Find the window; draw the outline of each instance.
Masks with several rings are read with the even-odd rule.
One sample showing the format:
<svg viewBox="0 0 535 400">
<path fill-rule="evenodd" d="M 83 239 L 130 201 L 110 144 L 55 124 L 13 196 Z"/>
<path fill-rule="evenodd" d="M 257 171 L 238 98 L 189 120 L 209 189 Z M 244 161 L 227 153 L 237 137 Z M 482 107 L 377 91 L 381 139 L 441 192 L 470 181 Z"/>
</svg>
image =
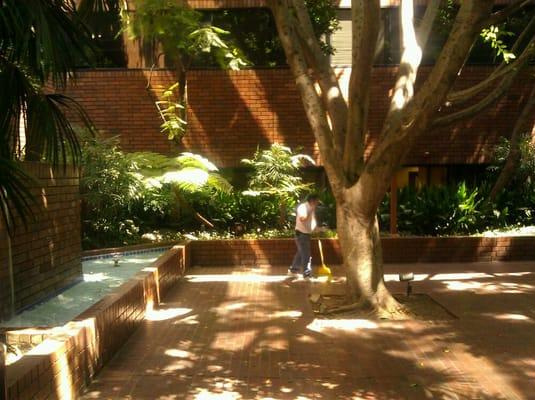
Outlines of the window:
<svg viewBox="0 0 535 400">
<path fill-rule="evenodd" d="M 382 23 L 376 55 L 376 64 L 398 64 L 400 59 L 400 33 L 398 8 L 386 8 L 382 10 Z M 331 56 L 331 64 L 338 66 L 346 66 L 351 65 L 352 43 L 351 9 L 338 9 L 337 14 L 339 19 L 340 27 L 328 40 L 335 50 L 335 54 Z"/>
</svg>

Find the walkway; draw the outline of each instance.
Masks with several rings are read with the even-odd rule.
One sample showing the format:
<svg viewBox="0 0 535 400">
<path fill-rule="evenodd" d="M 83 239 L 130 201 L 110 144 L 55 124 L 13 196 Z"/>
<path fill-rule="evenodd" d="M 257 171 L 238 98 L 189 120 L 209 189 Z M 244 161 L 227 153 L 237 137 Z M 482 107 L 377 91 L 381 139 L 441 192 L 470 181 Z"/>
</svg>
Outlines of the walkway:
<svg viewBox="0 0 535 400">
<path fill-rule="evenodd" d="M 160 309 L 151 312 L 143 326 L 135 333 L 116 357 L 104 368 L 83 399 L 412 399 L 535 399 L 535 262 L 527 263 L 389 265 L 387 269 L 388 275 L 408 270 L 418 273 L 414 291 L 428 293 L 460 318 L 456 320 L 435 322 L 377 322 L 365 320 L 316 320 L 312 314 L 307 299 L 310 283 L 288 280 L 282 268 L 253 268 L 249 269 L 211 268 L 193 268 L 186 280 L 175 288 Z M 393 291 L 401 292 L 402 288 L 393 275 L 386 276 Z"/>
</svg>

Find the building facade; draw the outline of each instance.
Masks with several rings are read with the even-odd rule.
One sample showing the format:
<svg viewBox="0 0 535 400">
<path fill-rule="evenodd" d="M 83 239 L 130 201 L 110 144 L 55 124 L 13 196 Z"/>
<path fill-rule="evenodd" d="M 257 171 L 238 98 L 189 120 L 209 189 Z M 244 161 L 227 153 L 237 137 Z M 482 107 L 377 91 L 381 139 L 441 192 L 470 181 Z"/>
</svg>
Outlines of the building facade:
<svg viewBox="0 0 535 400">
<path fill-rule="evenodd" d="M 320 165 L 319 153 L 291 73 L 287 68 L 248 68 L 241 71 L 225 71 L 217 69 L 196 69 L 188 72 L 188 124 L 187 133 L 180 146 L 173 145 L 160 131 L 161 120 L 154 104 L 162 88 L 170 86 L 175 80 L 173 70 L 160 65 L 153 69 L 151 56 L 143 46 L 125 38 L 123 42 L 126 61 L 122 68 L 81 70 L 77 81 L 67 92 L 82 104 L 99 129 L 113 135 L 119 135 L 122 147 L 127 151 L 155 151 L 165 153 L 188 151 L 202 154 L 224 169 L 240 167 L 240 160 L 251 156 L 258 147 L 265 147 L 274 142 L 283 143 L 312 155 Z M 531 87 L 524 82 L 533 80 L 533 68 L 521 76 L 506 96 L 482 115 L 447 128 L 438 129 L 419 139 L 405 162 L 406 168 L 399 175 L 400 184 L 425 184 L 444 181 L 455 177 L 456 171 L 484 165 L 491 160 L 494 147 L 503 135 L 507 137 Z M 396 21 L 397 1 L 382 1 L 383 11 L 382 45 L 373 76 L 369 137 L 366 150 L 371 151 L 377 139 L 389 102 L 389 94 L 395 78 L 396 68 L 395 62 L 399 59 L 399 28 Z M 350 1 L 341 1 L 337 13 L 341 28 L 328 40 L 337 51 L 330 57 L 342 84 L 345 88 L 350 74 L 351 43 Z M 236 11 L 246 8 L 262 8 L 268 4 L 263 0 L 188 0 L 189 5 L 202 10 L 229 9 Z M 494 66 L 474 63 L 463 69 L 459 81 L 460 87 L 473 85 L 492 72 Z M 431 67 L 424 65 L 420 73 L 420 82 L 427 74 Z M 416 1 L 421 6 L 426 1 Z"/>
</svg>

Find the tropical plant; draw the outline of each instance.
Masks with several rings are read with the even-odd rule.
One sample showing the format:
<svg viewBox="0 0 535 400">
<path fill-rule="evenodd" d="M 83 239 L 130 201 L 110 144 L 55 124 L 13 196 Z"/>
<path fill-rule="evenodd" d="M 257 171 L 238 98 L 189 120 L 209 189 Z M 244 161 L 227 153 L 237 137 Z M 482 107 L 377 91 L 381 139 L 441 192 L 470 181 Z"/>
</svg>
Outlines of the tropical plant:
<svg viewBox="0 0 535 400">
<path fill-rule="evenodd" d="M 135 163 L 128 159 L 118 147 L 119 143 L 117 137 L 107 138 L 103 136 L 92 137 L 82 133 L 82 167 L 80 185 L 82 204 L 83 247 L 93 247 L 123 245 L 135 240 L 139 231 L 139 220 L 135 215 L 136 204 L 142 199 L 143 183 L 137 173 L 138 168 Z"/>
<path fill-rule="evenodd" d="M 314 160 L 308 155 L 295 153 L 288 147 L 275 143 L 269 149 L 263 150 L 257 149 L 252 159 L 243 159 L 242 163 L 252 168 L 252 173 L 249 180 L 249 189 L 243 193 L 250 196 L 272 196 L 279 201 L 279 226 L 284 227 L 287 222 L 287 216 L 288 210 L 294 207 L 297 200 L 304 191 L 310 188 L 310 184 L 305 184 L 300 174 L 300 167 L 308 163 L 314 165 Z"/>
<path fill-rule="evenodd" d="M 230 38 L 252 64 L 256 66 L 286 66 L 286 58 L 278 36 L 273 16 L 269 9 L 264 8 L 246 9 L 238 9 L 211 10 L 204 12 L 214 25 L 221 27 L 230 33 Z M 332 6 L 332 0 L 307 0 L 306 4 L 310 13 L 315 35 L 320 41 L 323 51 L 327 54 L 333 54 L 336 50 L 331 45 L 329 39 L 330 35 L 339 29 L 339 22 L 336 15 L 336 11 Z M 215 61 L 209 60 L 212 65 L 217 65 Z"/>
<path fill-rule="evenodd" d="M 55 165 L 77 160 L 81 153 L 76 135 L 66 114 L 67 110 L 78 116 L 83 123 L 90 125 L 81 107 L 68 97 L 45 90 L 45 86 L 55 88 L 65 87 L 68 78 L 74 77 L 74 62 L 81 60 L 90 63 L 89 55 L 92 49 L 90 36 L 75 10 L 72 2 L 56 0 L 5 0 L 0 3 L 0 94 L 0 179 L 0 211 L 4 224 L 12 231 L 14 214 L 24 218 L 31 214 L 29 195 L 26 185 L 32 179 L 17 165 L 16 160 L 45 160 Z M 23 126 L 25 134 L 20 134 Z"/>
<path fill-rule="evenodd" d="M 151 203 L 144 202 L 144 211 L 154 210 L 156 204 L 160 204 L 160 210 L 164 209 L 162 200 L 167 202 L 167 215 L 170 217 L 168 223 L 172 221 L 179 222 L 180 225 L 191 224 L 194 219 L 213 229 L 213 223 L 204 217 L 195 206 L 194 199 L 203 198 L 209 198 L 219 193 L 231 193 L 232 185 L 219 173 L 219 169 L 207 159 L 199 155 L 185 152 L 175 158 L 151 152 L 138 152 L 127 154 L 128 159 L 134 162 L 138 168 L 138 176 L 143 181 L 147 194 L 144 198 L 153 199 Z"/>
<path fill-rule="evenodd" d="M 124 29 L 132 39 L 141 39 L 148 47 L 157 44 L 161 46 L 162 54 L 156 55 L 154 61 L 155 66 L 161 55 L 165 55 L 166 64 L 175 66 L 178 82 L 171 88 L 162 88 L 164 95 L 165 112 L 160 112 L 164 122 L 162 129 L 170 139 L 179 141 L 185 132 L 187 96 L 187 79 L 186 74 L 194 60 L 206 54 L 211 54 L 222 68 L 238 69 L 247 64 L 239 50 L 223 38 L 229 35 L 227 31 L 203 22 L 201 13 L 180 2 L 171 2 L 167 0 L 133 0 L 135 12 L 130 13 L 128 9 L 123 9 L 122 16 Z"/>
</svg>

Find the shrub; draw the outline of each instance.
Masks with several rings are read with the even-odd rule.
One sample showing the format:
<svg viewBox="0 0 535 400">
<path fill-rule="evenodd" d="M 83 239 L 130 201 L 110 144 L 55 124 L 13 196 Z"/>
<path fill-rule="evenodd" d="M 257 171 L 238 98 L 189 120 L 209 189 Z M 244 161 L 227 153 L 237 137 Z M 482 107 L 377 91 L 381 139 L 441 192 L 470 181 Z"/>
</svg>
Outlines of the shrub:
<svg viewBox="0 0 535 400">
<path fill-rule="evenodd" d="M 82 135 L 82 172 L 80 184 L 82 203 L 83 244 L 86 248 L 90 247 L 111 246 L 125 244 L 136 238 L 139 231 L 138 221 L 132 217 L 134 205 L 140 199 L 140 195 L 143 185 L 137 174 L 137 166 L 119 150 L 117 138 L 91 137 Z"/>
<path fill-rule="evenodd" d="M 305 184 L 300 174 L 300 167 L 307 162 L 314 165 L 313 159 L 307 155 L 295 153 L 288 147 L 275 143 L 267 150 L 257 150 L 252 159 L 243 159 L 242 163 L 252 168 L 252 173 L 249 180 L 249 189 L 243 193 L 248 196 L 257 197 L 260 203 L 264 203 L 274 201 L 278 202 L 279 215 L 278 228 L 284 228 L 289 226 L 289 211 L 294 209 L 301 194 L 305 191 L 310 188 L 310 184 Z"/>
</svg>

